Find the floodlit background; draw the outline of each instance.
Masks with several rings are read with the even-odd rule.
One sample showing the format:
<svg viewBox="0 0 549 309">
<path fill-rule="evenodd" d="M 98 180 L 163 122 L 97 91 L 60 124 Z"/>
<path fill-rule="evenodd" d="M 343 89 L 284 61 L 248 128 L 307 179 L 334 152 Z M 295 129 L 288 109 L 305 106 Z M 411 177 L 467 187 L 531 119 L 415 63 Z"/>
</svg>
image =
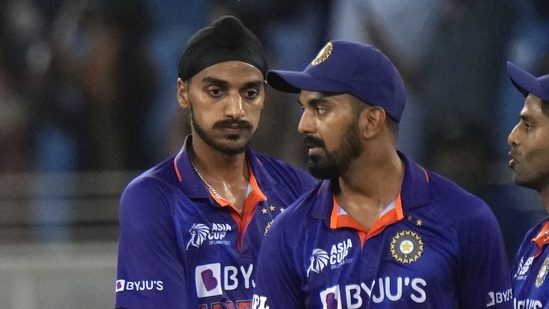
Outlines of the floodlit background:
<svg viewBox="0 0 549 309">
<path fill-rule="evenodd" d="M 237 15 L 262 41 L 268 53 L 271 68 L 303 70 L 328 39 L 348 39 L 373 44 L 386 53 L 401 71 L 408 89 L 408 103 L 400 130 L 399 148 L 423 165 L 448 177 L 482 198 L 491 206 L 501 225 L 510 261 L 524 232 L 545 215 L 536 193 L 512 184 L 508 162 L 506 137 L 516 123 L 524 99 L 511 85 L 505 71 L 505 61 L 510 60 L 536 75 L 549 74 L 549 2 L 545 0 L 368 0 L 1 0 L 0 5 L 0 307 L 8 309 L 91 308 L 113 308 L 117 231 L 117 204 L 120 193 L 133 176 L 176 153 L 188 131 L 188 116 L 179 109 L 175 98 L 177 65 L 182 48 L 193 33 L 221 15 Z M 296 97 L 269 90 L 261 125 L 252 144 L 256 149 L 304 168 L 306 157 L 297 128 L 301 110 L 296 103 Z"/>
</svg>

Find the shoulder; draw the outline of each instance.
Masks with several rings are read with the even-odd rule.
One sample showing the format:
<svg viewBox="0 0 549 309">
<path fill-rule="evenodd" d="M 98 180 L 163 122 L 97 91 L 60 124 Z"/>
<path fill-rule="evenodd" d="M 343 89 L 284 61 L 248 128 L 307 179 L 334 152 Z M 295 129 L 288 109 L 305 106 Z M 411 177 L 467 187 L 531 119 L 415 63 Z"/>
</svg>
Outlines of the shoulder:
<svg viewBox="0 0 549 309">
<path fill-rule="evenodd" d="M 318 198 L 318 193 L 323 182 L 318 183 L 303 194 L 287 207 L 285 211 L 276 217 L 273 223 L 273 228 L 276 224 L 282 226 L 274 229 L 278 229 L 295 234 L 298 229 L 302 230 L 310 227 L 310 223 L 315 221 L 320 223 L 322 220 L 314 215 L 314 212 L 325 205 L 320 205 Z"/>
<path fill-rule="evenodd" d="M 490 209 L 486 202 L 479 197 L 469 192 L 458 185 L 454 182 L 442 176 L 432 172 L 428 172 L 430 181 L 430 195 L 432 203 L 444 207 L 447 211 L 452 212 L 460 213 L 464 215 L 473 215 L 484 212 Z"/>
<path fill-rule="evenodd" d="M 148 213 L 161 210 L 170 211 L 170 206 L 167 202 L 169 196 L 175 194 L 178 189 L 178 181 L 173 166 L 173 158 L 162 162 L 132 179 L 124 189 L 120 199 L 120 217 L 127 216 L 129 212 L 134 213 Z"/>
<path fill-rule="evenodd" d="M 170 158 L 156 165 L 133 178 L 124 189 L 124 193 L 130 193 L 137 194 L 140 192 L 150 192 L 172 187 L 178 183 L 177 177 L 173 165 L 173 158 Z"/>
</svg>

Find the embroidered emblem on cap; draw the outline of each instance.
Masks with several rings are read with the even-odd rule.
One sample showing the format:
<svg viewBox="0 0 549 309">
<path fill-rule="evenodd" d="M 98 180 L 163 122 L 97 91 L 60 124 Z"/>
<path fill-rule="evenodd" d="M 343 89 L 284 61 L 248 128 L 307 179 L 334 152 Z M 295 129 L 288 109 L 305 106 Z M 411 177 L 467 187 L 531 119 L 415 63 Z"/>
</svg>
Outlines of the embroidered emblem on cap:
<svg viewBox="0 0 549 309">
<path fill-rule="evenodd" d="M 333 45 L 332 42 L 328 42 L 321 50 L 314 60 L 312 61 L 312 65 L 317 65 L 325 61 L 331 54 L 333 49 Z"/>
<path fill-rule="evenodd" d="M 420 236 L 416 233 L 412 231 L 406 230 L 398 233 L 394 236 L 390 244 L 390 248 L 391 254 L 396 261 L 407 264 L 414 262 L 422 255 L 423 249 L 423 242 Z"/>
<path fill-rule="evenodd" d="M 542 285 L 549 271 L 549 257 L 547 257 L 544 261 L 536 278 L 535 285 L 538 288 Z"/>
</svg>

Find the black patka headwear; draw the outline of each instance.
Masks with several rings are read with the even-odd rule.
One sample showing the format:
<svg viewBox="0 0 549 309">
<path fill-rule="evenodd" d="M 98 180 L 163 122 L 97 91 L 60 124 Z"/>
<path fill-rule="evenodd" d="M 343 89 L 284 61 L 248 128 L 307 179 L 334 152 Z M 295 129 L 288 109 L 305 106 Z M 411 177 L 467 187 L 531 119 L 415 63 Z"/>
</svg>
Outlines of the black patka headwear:
<svg viewBox="0 0 549 309">
<path fill-rule="evenodd" d="M 192 36 L 185 48 L 179 62 L 178 76 L 183 80 L 188 80 L 201 71 L 208 67 L 221 62 L 230 61 L 240 61 L 248 63 L 254 66 L 260 70 L 265 78 L 268 67 L 263 47 L 257 37 L 248 29 L 244 26 L 240 20 L 232 16 L 224 16 L 213 22 L 211 26 L 205 27 Z"/>
</svg>

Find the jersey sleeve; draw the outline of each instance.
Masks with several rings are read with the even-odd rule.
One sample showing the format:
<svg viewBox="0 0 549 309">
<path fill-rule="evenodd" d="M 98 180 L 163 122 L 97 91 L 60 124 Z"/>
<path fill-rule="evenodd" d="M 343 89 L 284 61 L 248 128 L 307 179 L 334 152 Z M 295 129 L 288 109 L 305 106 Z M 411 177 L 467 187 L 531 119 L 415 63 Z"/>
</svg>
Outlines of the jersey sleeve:
<svg viewBox="0 0 549 309">
<path fill-rule="evenodd" d="M 281 308 L 290 309 L 305 308 L 304 301 L 305 297 L 301 294 L 300 279 L 296 269 L 298 264 L 292 257 L 292 247 L 286 242 L 288 235 L 284 235 L 285 230 L 276 219 L 271 228 L 265 237 L 261 247 L 258 259 L 256 273 L 256 286 L 253 299 L 253 309 L 268 309 Z"/>
<path fill-rule="evenodd" d="M 118 255 L 116 290 L 116 307 L 132 309 L 159 308 L 185 308 L 186 291 L 183 267 L 179 256 L 179 252 L 174 229 L 171 206 L 166 195 L 162 193 L 161 187 L 151 181 L 138 180 L 133 182 L 126 188 L 121 197 L 119 210 L 120 232 Z"/>
<path fill-rule="evenodd" d="M 474 211 L 466 218 L 467 222 L 462 222 L 458 231 L 459 235 L 460 260 L 457 272 L 456 292 L 459 300 L 460 308 L 492 308 L 496 309 L 513 308 L 509 266 L 506 255 L 501 230 L 493 214 L 487 205 L 480 203 L 477 211 Z"/>
</svg>

